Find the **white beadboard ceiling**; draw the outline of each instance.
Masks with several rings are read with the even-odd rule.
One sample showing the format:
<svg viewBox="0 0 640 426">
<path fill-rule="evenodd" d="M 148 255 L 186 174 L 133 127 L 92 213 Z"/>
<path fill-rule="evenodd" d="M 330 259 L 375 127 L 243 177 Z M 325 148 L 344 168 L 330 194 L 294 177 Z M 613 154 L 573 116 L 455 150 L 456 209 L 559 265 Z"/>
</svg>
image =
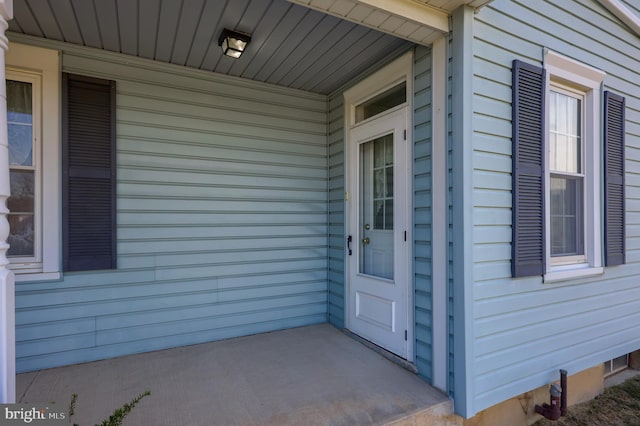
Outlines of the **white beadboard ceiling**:
<svg viewBox="0 0 640 426">
<path fill-rule="evenodd" d="M 405 49 L 412 43 L 429 44 L 444 31 L 442 18 L 462 4 L 479 7 L 488 0 L 181 0 L 14 0 L 14 18 L 9 24 L 9 31 L 67 42 L 250 79 L 323 94 L 330 93 L 386 56 Z M 252 40 L 243 56 L 236 60 L 222 55 L 216 40 L 224 27 L 252 34 Z M 419 12 L 419 21 L 384 9 L 396 1 L 412 13 Z"/>
</svg>

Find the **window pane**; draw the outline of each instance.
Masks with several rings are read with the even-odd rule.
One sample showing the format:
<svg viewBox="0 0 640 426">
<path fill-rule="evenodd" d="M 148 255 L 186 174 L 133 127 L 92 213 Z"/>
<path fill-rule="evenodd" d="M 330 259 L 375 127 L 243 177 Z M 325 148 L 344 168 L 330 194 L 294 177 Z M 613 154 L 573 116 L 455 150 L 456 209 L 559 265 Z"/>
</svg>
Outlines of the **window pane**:
<svg viewBox="0 0 640 426">
<path fill-rule="evenodd" d="M 405 102 L 406 102 L 406 85 L 403 81 L 403 83 L 390 89 L 375 97 L 361 104 L 356 107 L 356 115 L 355 119 L 356 123 L 367 119 L 381 113 Z"/>
<path fill-rule="evenodd" d="M 394 171 L 393 162 L 394 155 L 393 150 L 393 135 L 389 134 L 366 144 L 373 144 L 373 199 L 375 203 L 374 208 L 375 214 L 374 229 L 385 230 L 391 230 L 393 225 L 393 213 L 392 209 L 393 203 L 393 175 Z"/>
<path fill-rule="evenodd" d="M 558 256 L 579 255 L 584 254 L 583 241 L 583 188 L 582 178 L 556 176 L 552 176 L 550 182 L 551 186 L 550 209 L 550 214 L 551 226 L 550 230 L 551 244 L 551 256 Z"/>
<path fill-rule="evenodd" d="M 31 166 L 33 164 L 32 160 L 33 142 L 32 127 L 33 123 L 32 106 L 32 85 L 28 83 L 8 80 L 6 83 L 7 95 L 7 116 L 9 147 L 9 161 L 11 165 Z"/>
<path fill-rule="evenodd" d="M 10 122 L 8 124 L 9 154 L 9 160 L 11 165 L 30 166 L 32 165 L 32 143 L 33 139 L 32 134 L 32 129 L 30 125 L 15 124 Z"/>
<path fill-rule="evenodd" d="M 374 141 L 374 167 L 382 167 L 384 164 L 384 151 L 385 147 L 384 138 L 379 138 Z"/>
<path fill-rule="evenodd" d="M 390 200 L 386 200 L 385 203 L 385 229 L 388 230 L 392 230 L 393 228 L 393 201 L 392 199 Z"/>
<path fill-rule="evenodd" d="M 557 117 L 556 120 L 557 126 L 555 131 L 563 133 L 567 132 L 566 124 L 567 120 L 567 107 L 566 96 L 559 93 L 555 93 L 555 99 L 557 103 L 556 110 Z"/>
<path fill-rule="evenodd" d="M 374 229 L 384 229 L 384 201 L 374 201 Z"/>
<path fill-rule="evenodd" d="M 551 170 L 573 173 L 582 173 L 581 124 L 581 101 L 579 98 L 556 92 L 551 92 L 550 99 L 550 166 Z"/>
<path fill-rule="evenodd" d="M 392 165 L 394 161 L 393 144 L 393 137 L 389 134 L 385 139 L 385 164 L 388 165 Z"/>
<path fill-rule="evenodd" d="M 558 129 L 557 118 L 557 104 L 558 102 L 557 97 L 558 93 L 551 91 L 549 94 L 549 121 L 550 129 Z"/>
<path fill-rule="evenodd" d="M 7 252 L 7 257 L 29 257 L 34 256 L 34 216 L 31 214 L 9 214 L 7 217 L 10 226 L 11 232 L 7 239 L 7 243 L 11 246 Z"/>
<path fill-rule="evenodd" d="M 626 353 L 625 355 L 615 358 L 612 361 L 612 368 L 614 371 L 617 370 L 622 369 L 627 367 L 629 363 L 628 360 L 628 356 Z"/>
<path fill-rule="evenodd" d="M 374 171 L 374 198 L 378 199 L 384 197 L 385 186 L 384 183 L 384 169 L 378 169 Z"/>
<path fill-rule="evenodd" d="M 7 239 L 10 246 L 8 252 L 8 256 L 17 256 L 21 257 L 30 256 L 34 256 L 34 195 L 35 183 L 33 171 L 11 170 L 10 175 L 11 196 L 7 199 L 7 206 L 10 211 L 7 217 L 10 225 L 10 234 Z"/>
<path fill-rule="evenodd" d="M 32 87 L 31 83 L 9 80 L 6 81 L 7 99 L 7 108 L 8 120 L 12 122 L 16 122 L 28 124 L 32 124 Z"/>
<path fill-rule="evenodd" d="M 393 167 L 387 167 L 386 169 L 385 167 L 386 177 L 386 192 L 385 196 L 391 198 L 393 197 Z"/>
<path fill-rule="evenodd" d="M 10 173 L 10 187 L 11 195 L 7 201 L 7 206 L 10 211 L 16 213 L 34 213 L 34 192 L 35 184 L 33 171 L 13 170 Z"/>
</svg>

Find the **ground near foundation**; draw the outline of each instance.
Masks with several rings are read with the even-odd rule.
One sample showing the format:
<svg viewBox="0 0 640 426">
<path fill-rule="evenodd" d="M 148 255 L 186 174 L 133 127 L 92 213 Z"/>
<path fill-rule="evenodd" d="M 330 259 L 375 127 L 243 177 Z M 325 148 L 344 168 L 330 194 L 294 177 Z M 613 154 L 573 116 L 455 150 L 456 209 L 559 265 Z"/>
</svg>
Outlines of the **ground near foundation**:
<svg viewBox="0 0 640 426">
<path fill-rule="evenodd" d="M 640 426 L 640 376 L 636 375 L 621 384 L 607 388 L 603 394 L 590 401 L 570 407 L 566 416 L 555 422 L 544 419 L 537 422 L 533 426 L 622 426 Z"/>
</svg>

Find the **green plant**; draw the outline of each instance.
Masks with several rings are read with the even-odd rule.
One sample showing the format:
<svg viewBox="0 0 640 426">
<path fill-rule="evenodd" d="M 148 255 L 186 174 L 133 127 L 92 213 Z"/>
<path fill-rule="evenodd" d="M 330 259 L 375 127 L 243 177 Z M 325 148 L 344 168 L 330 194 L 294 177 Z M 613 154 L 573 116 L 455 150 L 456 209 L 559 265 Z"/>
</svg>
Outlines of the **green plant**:
<svg viewBox="0 0 640 426">
<path fill-rule="evenodd" d="M 120 426 L 125 418 L 133 409 L 141 399 L 151 394 L 149 390 L 143 392 L 121 407 L 115 409 L 109 418 L 102 421 L 99 425 L 97 424 L 94 426 Z M 69 408 L 69 420 L 75 413 L 75 408 L 78 396 L 75 392 L 72 396 Z M 77 426 L 79 425 L 73 422 L 73 426 Z"/>
</svg>

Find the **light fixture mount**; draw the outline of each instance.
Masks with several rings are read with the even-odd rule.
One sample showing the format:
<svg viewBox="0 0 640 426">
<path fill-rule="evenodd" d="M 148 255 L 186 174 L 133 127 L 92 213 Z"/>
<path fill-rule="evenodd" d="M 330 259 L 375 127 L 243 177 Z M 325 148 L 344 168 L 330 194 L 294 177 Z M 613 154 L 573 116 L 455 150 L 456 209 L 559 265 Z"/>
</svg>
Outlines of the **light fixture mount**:
<svg viewBox="0 0 640 426">
<path fill-rule="evenodd" d="M 221 47 L 224 55 L 232 57 L 237 59 L 241 56 L 252 37 L 248 34 L 237 31 L 224 28 L 219 38 L 218 43 Z"/>
</svg>

